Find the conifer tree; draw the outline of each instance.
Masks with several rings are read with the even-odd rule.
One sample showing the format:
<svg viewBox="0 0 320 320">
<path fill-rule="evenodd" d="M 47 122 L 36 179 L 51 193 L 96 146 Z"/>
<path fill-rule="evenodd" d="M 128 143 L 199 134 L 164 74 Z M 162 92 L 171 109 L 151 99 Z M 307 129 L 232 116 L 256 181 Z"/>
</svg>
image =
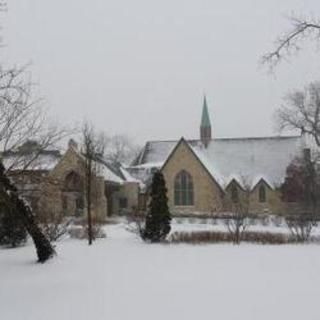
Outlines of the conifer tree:
<svg viewBox="0 0 320 320">
<path fill-rule="evenodd" d="M 16 247 L 26 242 L 27 238 L 27 233 L 25 228 L 20 218 L 9 208 L 2 203 L 1 202 L 0 209 L 0 245 L 4 245 L 14 247 Z"/>
<path fill-rule="evenodd" d="M 12 183 L 5 173 L 5 169 L 2 163 L 0 161 L 0 196 L 1 202 L 5 203 L 7 207 L 10 207 L 10 211 L 14 213 L 22 222 L 27 231 L 30 235 L 35 245 L 39 262 L 44 263 L 54 255 L 55 251 L 48 239 L 47 239 L 38 226 L 35 220 L 35 218 L 31 209 L 18 195 L 18 190 Z"/>
<path fill-rule="evenodd" d="M 151 199 L 150 203 L 148 207 L 148 212 L 146 218 L 145 228 L 142 235 L 144 240 L 152 242 L 159 242 L 165 239 L 171 229 L 170 223 L 171 221 L 171 217 L 168 206 L 168 202 L 167 191 L 163 174 L 158 170 L 154 175 L 152 180 L 151 191 Z"/>
</svg>

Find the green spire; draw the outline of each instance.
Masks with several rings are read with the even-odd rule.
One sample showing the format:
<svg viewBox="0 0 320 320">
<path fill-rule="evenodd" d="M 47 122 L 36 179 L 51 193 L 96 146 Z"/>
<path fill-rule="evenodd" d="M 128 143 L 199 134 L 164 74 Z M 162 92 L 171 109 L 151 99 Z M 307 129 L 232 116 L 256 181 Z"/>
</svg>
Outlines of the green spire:
<svg viewBox="0 0 320 320">
<path fill-rule="evenodd" d="M 201 127 L 211 127 L 211 125 L 208 109 L 207 103 L 206 96 L 204 96 L 203 109 L 202 114 Z"/>
</svg>

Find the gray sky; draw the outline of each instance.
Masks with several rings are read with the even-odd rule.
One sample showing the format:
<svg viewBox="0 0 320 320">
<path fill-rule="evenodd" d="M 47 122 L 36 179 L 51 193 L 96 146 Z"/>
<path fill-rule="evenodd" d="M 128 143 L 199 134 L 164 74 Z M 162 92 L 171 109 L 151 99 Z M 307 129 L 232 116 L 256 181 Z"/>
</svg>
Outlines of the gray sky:
<svg viewBox="0 0 320 320">
<path fill-rule="evenodd" d="M 213 134 L 218 137 L 273 135 L 272 114 L 287 91 L 304 86 L 307 82 L 319 79 L 320 53 L 316 45 L 306 44 L 306 49 L 289 63 L 283 63 L 276 71 L 276 75 L 271 75 L 257 63 L 262 54 L 271 49 L 276 36 L 288 29 L 289 23 L 286 17 L 291 14 L 320 16 L 320 0 L 303 1 L 291 0 L 226 0 L 222 1 L 208 0 L 163 0 L 159 1 L 145 0 L 9 0 L 9 13 L 3 17 L 4 25 L 3 33 L 7 46 L 2 52 L 2 63 L 21 63 L 32 62 L 33 77 L 52 112 L 63 123 L 81 122 L 85 116 L 109 134 L 126 133 L 140 143 L 153 139 L 177 139 L 182 136 L 197 139 L 204 91 L 207 96 L 213 127 Z"/>
</svg>

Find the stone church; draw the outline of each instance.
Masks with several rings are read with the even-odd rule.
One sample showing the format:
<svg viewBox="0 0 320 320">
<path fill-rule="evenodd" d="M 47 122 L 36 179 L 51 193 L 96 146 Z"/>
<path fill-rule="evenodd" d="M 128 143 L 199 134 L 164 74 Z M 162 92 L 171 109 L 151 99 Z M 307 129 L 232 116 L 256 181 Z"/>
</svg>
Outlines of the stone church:
<svg viewBox="0 0 320 320">
<path fill-rule="evenodd" d="M 237 203 L 243 194 L 249 194 L 249 211 L 258 214 L 266 213 L 271 214 L 280 214 L 285 211 L 286 206 L 282 199 L 279 188 L 284 181 L 287 167 L 297 156 L 301 156 L 307 149 L 304 136 L 285 136 L 234 138 L 215 138 L 212 128 L 206 98 L 204 99 L 200 131 L 200 139 L 190 140 L 183 139 L 168 141 L 148 141 L 137 158 L 128 169 L 132 175 L 141 180 L 148 186 L 154 170 L 161 170 L 164 175 L 168 191 L 169 204 L 171 212 L 176 215 L 207 215 L 219 212 L 226 212 L 231 210 L 232 204 Z"/>
<path fill-rule="evenodd" d="M 287 136 L 235 138 L 216 138 L 213 133 L 206 99 L 204 99 L 199 139 L 187 140 L 182 137 L 178 140 L 164 141 L 148 141 L 139 155 L 128 168 L 118 164 L 112 164 L 102 159 L 95 161 L 96 172 L 93 178 L 92 209 L 95 220 L 104 221 L 111 215 L 128 214 L 136 210 L 146 212 L 148 200 L 148 191 L 153 173 L 161 169 L 166 181 L 170 209 L 173 215 L 188 215 L 204 216 L 232 211 L 235 205 L 239 204 L 244 195 L 249 196 L 249 211 L 256 214 L 284 214 L 288 205 L 282 201 L 280 186 L 284 182 L 288 165 L 296 158 L 309 153 L 305 136 Z M 66 151 L 52 150 L 39 150 L 36 142 L 30 141 L 14 152 L 5 153 L 0 156 L 23 197 L 27 200 L 40 218 L 43 214 L 82 217 L 86 217 L 85 176 L 85 160 L 75 141 L 70 140 Z M 36 153 L 37 157 L 28 168 L 24 169 L 25 164 L 29 162 Z"/>
</svg>

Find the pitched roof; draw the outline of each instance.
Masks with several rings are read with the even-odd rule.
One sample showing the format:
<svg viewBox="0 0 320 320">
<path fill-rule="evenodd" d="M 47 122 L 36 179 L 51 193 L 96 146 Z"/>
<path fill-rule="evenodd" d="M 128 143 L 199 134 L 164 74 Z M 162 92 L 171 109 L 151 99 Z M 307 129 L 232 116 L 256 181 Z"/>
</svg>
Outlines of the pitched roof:
<svg viewBox="0 0 320 320">
<path fill-rule="evenodd" d="M 61 156 L 60 152 L 56 150 L 48 151 L 44 150 L 39 153 L 37 152 L 22 153 L 18 152 L 14 152 L 6 153 L 2 155 L 2 159 L 4 167 L 8 170 L 13 171 L 17 170 L 18 171 L 22 170 L 37 171 L 51 171 L 57 164 L 60 160 Z"/>
<path fill-rule="evenodd" d="M 140 183 L 142 182 L 138 180 L 133 177 L 128 171 L 128 170 L 119 163 L 112 163 L 103 159 L 98 159 L 97 161 L 100 165 L 100 174 L 104 177 L 105 181 L 119 184 L 123 184 L 126 182 L 131 182 Z"/>
<path fill-rule="evenodd" d="M 259 178 L 264 177 L 264 180 L 273 187 L 277 186 L 283 182 L 288 164 L 298 155 L 305 141 L 301 136 L 296 136 L 282 137 L 278 136 L 276 137 L 240 138 L 232 138 L 214 139 L 210 141 L 209 145 L 205 149 L 200 140 L 189 140 L 188 142 L 194 152 L 206 168 L 219 183 L 224 188 L 234 177 L 238 177 L 237 180 L 244 179 L 251 185 Z M 164 163 L 175 147 L 178 141 L 150 141 L 146 145 L 143 151 L 143 156 L 135 164 L 135 168 L 156 164 L 160 165 Z"/>
</svg>

